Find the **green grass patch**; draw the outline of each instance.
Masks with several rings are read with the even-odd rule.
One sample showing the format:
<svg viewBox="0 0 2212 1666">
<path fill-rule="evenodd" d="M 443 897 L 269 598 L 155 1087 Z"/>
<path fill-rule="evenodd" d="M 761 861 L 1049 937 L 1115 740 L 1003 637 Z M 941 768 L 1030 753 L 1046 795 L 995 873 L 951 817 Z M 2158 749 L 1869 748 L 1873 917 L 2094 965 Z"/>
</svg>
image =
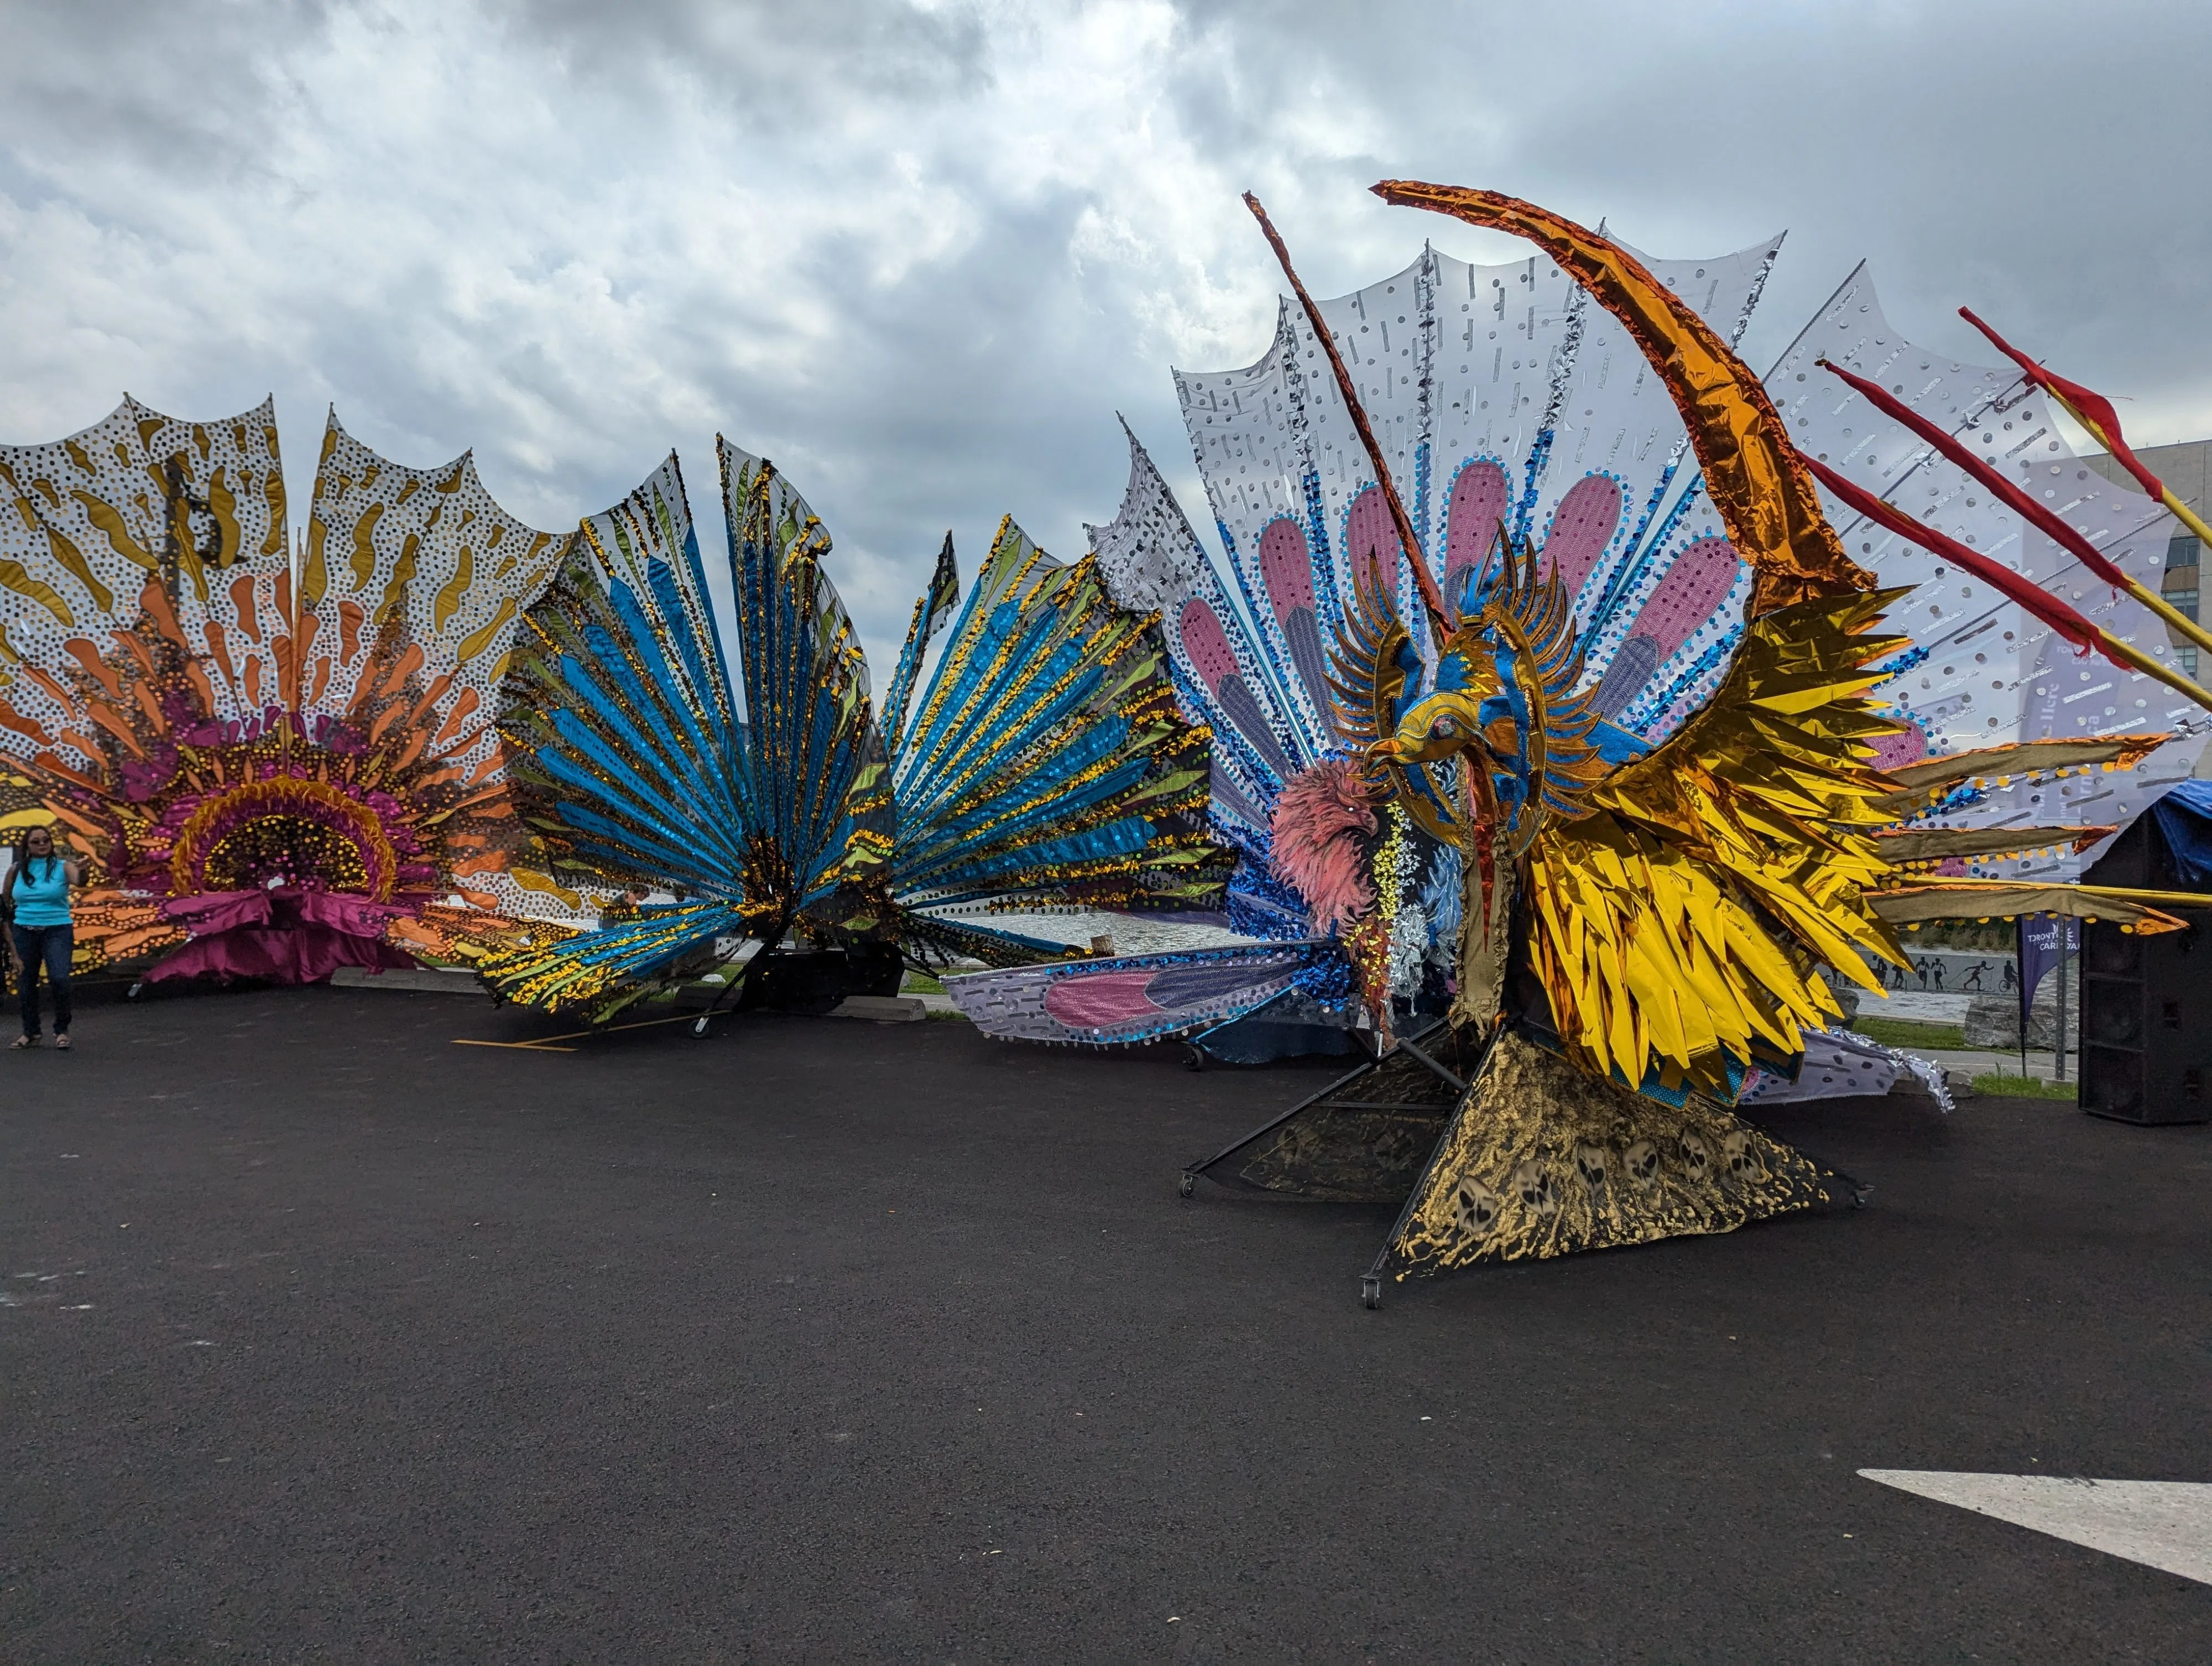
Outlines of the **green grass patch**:
<svg viewBox="0 0 2212 1666">
<path fill-rule="evenodd" d="M 939 979 L 921 973 L 908 971 L 902 985 L 902 993 L 910 994 L 940 994 L 945 992 Z"/>
<path fill-rule="evenodd" d="M 964 1013 L 956 1011 L 932 1010 L 925 1015 L 927 1021 L 966 1023 L 970 1021 Z"/>
<path fill-rule="evenodd" d="M 2058 1083 L 2002 1073 L 1977 1075 L 1972 1081 L 1976 1092 L 1992 1097 L 2076 1102 L 2077 1088 L 2075 1082 Z"/>
<path fill-rule="evenodd" d="M 1962 1026 L 1914 1020 L 1867 1016 L 1863 1011 L 1861 1016 L 1850 1023 L 1850 1029 L 1884 1045 L 1910 1050 L 1960 1050 L 1966 1046 Z"/>
</svg>

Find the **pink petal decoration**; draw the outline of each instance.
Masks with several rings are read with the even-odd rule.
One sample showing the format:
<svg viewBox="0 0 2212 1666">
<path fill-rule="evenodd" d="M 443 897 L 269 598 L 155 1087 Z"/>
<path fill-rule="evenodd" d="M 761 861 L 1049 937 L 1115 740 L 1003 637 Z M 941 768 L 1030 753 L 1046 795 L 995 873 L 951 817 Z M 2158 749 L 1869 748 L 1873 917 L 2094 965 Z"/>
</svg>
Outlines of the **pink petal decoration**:
<svg viewBox="0 0 2212 1666">
<path fill-rule="evenodd" d="M 1164 1011 L 1146 997 L 1146 988 L 1155 975 L 1152 970 L 1139 970 L 1071 976 L 1054 982 L 1046 993 L 1043 1003 L 1047 1013 L 1060 1022 L 1073 1027 L 1102 1027 Z"/>
<path fill-rule="evenodd" d="M 1603 554 L 1619 525 L 1623 504 L 1620 485 L 1608 475 L 1594 472 L 1572 486 L 1557 505 L 1543 548 L 1544 564 L 1558 573 L 1570 595 L 1578 593 Z"/>
<path fill-rule="evenodd" d="M 1927 738 L 1917 724 L 1910 724 L 1904 733 L 1879 738 L 1872 743 L 1875 750 L 1871 767 L 1884 771 L 1916 763 L 1929 756 Z"/>
<path fill-rule="evenodd" d="M 1503 467 L 1492 460 L 1478 459 L 1466 461 L 1458 468 L 1449 489 L 1446 518 L 1446 554 L 1443 593 L 1448 600 L 1456 604 L 1459 577 L 1467 569 L 1479 566 L 1496 541 L 1509 500 L 1509 483 Z"/>
<path fill-rule="evenodd" d="M 1656 664 L 1663 663 L 1698 626 L 1709 620 L 1736 581 L 1741 563 L 1725 538 L 1711 537 L 1696 540 L 1680 554 L 1645 603 L 1632 627 L 1630 635 L 1650 638 L 1658 648 Z"/>
<path fill-rule="evenodd" d="M 1218 696 L 1225 680 L 1238 674 L 1237 663 L 1224 628 L 1209 605 L 1201 599 L 1187 600 L 1179 617 L 1178 626 L 1182 644 L 1196 672 Z"/>
<path fill-rule="evenodd" d="M 1286 517 L 1270 522 L 1261 535 L 1259 550 L 1260 570 L 1278 620 L 1286 622 L 1291 611 L 1301 606 L 1311 610 L 1316 606 L 1311 557 L 1304 534 L 1296 522 Z"/>
<path fill-rule="evenodd" d="M 1368 486 L 1354 498 L 1347 514 L 1344 550 L 1353 574 L 1364 579 L 1370 550 L 1380 562 L 1386 583 L 1395 584 L 1397 564 L 1396 554 L 1402 551 L 1389 511 L 1378 486 Z"/>
</svg>

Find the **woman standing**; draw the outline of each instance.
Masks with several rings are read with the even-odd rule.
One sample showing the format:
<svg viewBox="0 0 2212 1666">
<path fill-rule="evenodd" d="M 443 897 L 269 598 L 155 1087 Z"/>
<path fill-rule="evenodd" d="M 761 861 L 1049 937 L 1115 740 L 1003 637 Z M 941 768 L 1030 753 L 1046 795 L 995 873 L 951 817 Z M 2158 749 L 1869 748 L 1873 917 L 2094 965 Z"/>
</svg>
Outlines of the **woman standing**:
<svg viewBox="0 0 2212 1666">
<path fill-rule="evenodd" d="M 33 1048 L 41 1044 L 37 974 L 43 963 L 53 998 L 56 1048 L 69 1049 L 71 1015 L 69 980 L 73 948 L 73 928 L 69 892 L 82 881 L 81 864 L 58 855 L 51 827 L 31 828 L 16 851 L 4 890 L 11 917 L 9 947 L 17 971 L 23 1034 L 11 1044 L 16 1049 Z"/>
</svg>

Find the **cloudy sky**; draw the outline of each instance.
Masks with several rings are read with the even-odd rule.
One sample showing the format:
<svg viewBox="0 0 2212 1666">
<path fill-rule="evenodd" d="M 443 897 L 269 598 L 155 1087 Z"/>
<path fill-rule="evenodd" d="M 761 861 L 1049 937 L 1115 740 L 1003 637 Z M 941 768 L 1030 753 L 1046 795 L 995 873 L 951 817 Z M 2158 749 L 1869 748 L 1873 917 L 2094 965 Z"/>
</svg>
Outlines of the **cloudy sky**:
<svg viewBox="0 0 2212 1666">
<path fill-rule="evenodd" d="M 676 447 L 712 538 L 714 432 L 782 464 L 832 530 L 835 575 L 884 667 L 944 528 L 954 527 L 969 571 L 1003 512 L 1066 554 L 1115 508 L 1126 471 L 1118 409 L 1202 514 L 1168 372 L 1246 364 L 1268 343 L 1279 280 L 1237 193 L 1262 195 L 1317 293 L 1340 293 L 1404 265 L 1427 236 L 1462 258 L 1510 258 L 1514 246 L 1367 196 L 1386 174 L 1483 185 L 1527 196 L 1666 257 L 1714 253 L 1790 232 L 1746 351 L 1762 369 L 1859 258 L 1871 261 L 1892 318 L 1924 344 L 1966 353 L 1974 340 L 1952 309 L 1966 301 L 2069 374 L 2113 394 L 2142 442 L 2212 436 L 2212 6 L 2118 3 L 1406 3 L 1226 4 L 701 0 L 0 1 L 0 442 L 48 441 L 102 416 L 125 392 L 181 416 L 226 415 L 276 393 L 295 505 L 304 503 L 325 406 L 370 445 L 419 466 L 473 447 L 487 484 L 516 514 L 556 529 L 618 498 Z"/>
</svg>

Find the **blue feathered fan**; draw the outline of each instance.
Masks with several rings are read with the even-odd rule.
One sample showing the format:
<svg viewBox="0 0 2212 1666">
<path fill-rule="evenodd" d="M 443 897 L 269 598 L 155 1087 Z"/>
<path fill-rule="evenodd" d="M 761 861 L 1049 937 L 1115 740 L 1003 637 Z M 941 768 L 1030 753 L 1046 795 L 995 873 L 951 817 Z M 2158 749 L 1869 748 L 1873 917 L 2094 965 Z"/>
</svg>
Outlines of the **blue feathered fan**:
<svg viewBox="0 0 2212 1666">
<path fill-rule="evenodd" d="M 598 930 L 487 962 L 486 976 L 508 999 L 604 1016 L 642 994 L 733 959 L 744 942 L 874 943 L 1008 963 L 1061 951 L 990 929 L 992 908 L 1179 901 L 1218 888 L 1220 867 L 1203 835 L 1206 733 L 1178 715 L 1154 621 L 1112 605 L 1090 558 L 1067 566 L 1041 551 L 1008 520 L 927 679 L 923 667 L 959 601 L 950 536 L 914 618 L 879 719 L 858 636 L 822 565 L 831 543 L 820 521 L 770 464 L 719 442 L 737 640 L 726 648 L 674 457 L 617 508 L 591 518 L 561 579 L 526 615 L 501 718 L 527 822 L 551 870 L 583 889 L 615 892 Z"/>
</svg>

